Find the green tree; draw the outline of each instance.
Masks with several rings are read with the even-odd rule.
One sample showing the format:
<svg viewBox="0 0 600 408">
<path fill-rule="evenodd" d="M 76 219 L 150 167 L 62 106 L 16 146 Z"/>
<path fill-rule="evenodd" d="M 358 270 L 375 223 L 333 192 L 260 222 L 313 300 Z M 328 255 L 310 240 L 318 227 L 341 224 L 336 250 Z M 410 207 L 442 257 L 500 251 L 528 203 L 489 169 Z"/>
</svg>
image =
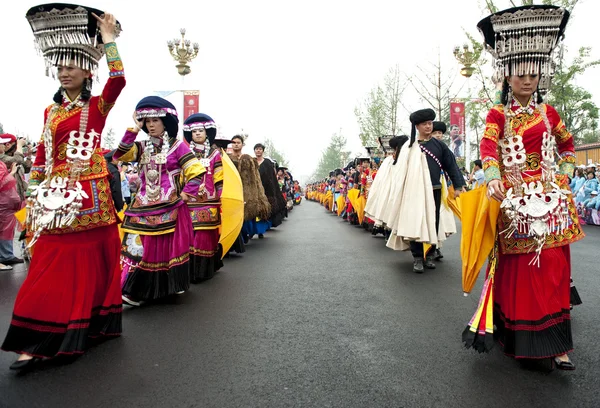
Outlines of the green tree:
<svg viewBox="0 0 600 408">
<path fill-rule="evenodd" d="M 548 103 L 555 107 L 563 120 L 567 128 L 574 136 L 576 144 L 596 142 L 599 138 L 598 127 L 599 111 L 589 92 L 576 84 L 576 79 L 588 69 L 600 65 L 600 60 L 590 60 L 591 49 L 587 47 L 580 48 L 577 56 L 570 62 L 566 60 L 564 45 L 558 54 L 556 71 L 547 96 Z M 496 101 L 496 90 L 489 78 L 485 73 L 485 67 L 489 65 L 489 57 L 483 51 L 483 44 L 467 33 L 470 42 L 478 60 L 474 65 L 476 69 L 473 76 L 478 82 L 480 87 L 477 93 L 477 100 L 467 103 L 466 110 L 468 126 L 476 137 L 472 142 L 471 147 L 479 152 L 479 143 L 485 124 L 485 118 L 488 112 Z M 572 13 L 579 0 L 543 0 L 540 4 L 554 5 L 566 8 Z M 511 0 L 502 2 L 502 8 L 534 4 L 533 0 Z M 486 9 L 492 13 L 501 10 L 493 0 L 485 0 Z"/>
<path fill-rule="evenodd" d="M 283 152 L 277 149 L 271 139 L 266 139 L 264 143 L 265 149 L 264 156 L 276 160 L 279 166 L 287 166 L 288 162 L 285 157 Z"/>
<path fill-rule="evenodd" d="M 333 134 L 327 147 L 322 153 L 317 169 L 311 179 L 321 179 L 328 176 L 330 171 L 345 167 L 350 157 L 350 152 L 346 150 L 347 139 L 339 132 Z"/>
<path fill-rule="evenodd" d="M 4 132 L 3 126 L 0 122 L 0 134 L 3 134 Z"/>
<path fill-rule="evenodd" d="M 401 98 L 406 88 L 407 83 L 404 79 L 404 76 L 400 70 L 399 65 L 395 65 L 389 69 L 383 79 L 383 83 L 374 87 L 369 93 L 363 102 L 356 107 L 354 112 L 358 122 L 360 130 L 359 136 L 363 146 L 374 146 L 378 144 L 378 137 L 385 135 L 396 135 L 399 131 L 399 109 L 401 105 Z"/>
<path fill-rule="evenodd" d="M 576 144 L 597 142 L 598 136 L 597 132 L 598 128 L 599 110 L 592 98 L 592 94 L 582 87 L 576 84 L 577 77 L 591 67 L 600 65 L 600 60 L 590 61 L 590 47 L 581 47 L 577 55 L 570 64 L 565 63 L 564 56 L 560 56 L 559 61 L 548 96 L 548 103 L 556 108 L 567 128 L 573 134 Z"/>
</svg>

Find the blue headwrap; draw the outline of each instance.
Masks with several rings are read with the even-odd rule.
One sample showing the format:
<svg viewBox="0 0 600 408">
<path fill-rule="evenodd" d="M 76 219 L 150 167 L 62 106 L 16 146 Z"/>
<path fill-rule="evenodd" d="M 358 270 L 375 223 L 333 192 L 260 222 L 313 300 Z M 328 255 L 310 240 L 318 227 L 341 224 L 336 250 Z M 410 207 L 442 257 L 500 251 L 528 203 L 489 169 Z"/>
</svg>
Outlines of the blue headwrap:
<svg viewBox="0 0 600 408">
<path fill-rule="evenodd" d="M 217 134 L 217 130 L 216 125 L 213 119 L 209 116 L 205 114 L 201 113 L 196 113 L 187 118 L 184 123 L 183 130 L 184 137 L 187 142 L 191 144 L 192 138 L 192 134 L 193 130 L 204 128 L 206 131 L 207 137 L 211 145 L 212 145 L 214 141 Z"/>
<path fill-rule="evenodd" d="M 176 109 L 172 103 L 162 98 L 155 96 L 149 96 L 142 99 L 136 106 L 136 116 L 138 120 L 145 118 L 156 117 L 161 119 L 170 138 L 176 138 L 178 131 L 178 118 Z M 149 133 L 145 124 L 142 128 L 143 132 Z"/>
</svg>

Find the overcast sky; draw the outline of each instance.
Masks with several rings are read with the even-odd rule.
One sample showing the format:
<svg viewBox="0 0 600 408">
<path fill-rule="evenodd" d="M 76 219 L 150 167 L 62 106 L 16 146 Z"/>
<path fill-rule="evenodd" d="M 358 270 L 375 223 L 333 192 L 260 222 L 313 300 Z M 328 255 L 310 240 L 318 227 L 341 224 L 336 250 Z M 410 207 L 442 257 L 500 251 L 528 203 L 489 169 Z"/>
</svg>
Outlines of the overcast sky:
<svg viewBox="0 0 600 408">
<path fill-rule="evenodd" d="M 242 129 L 249 134 L 246 151 L 250 152 L 253 145 L 269 137 L 285 155 L 296 178 L 311 175 L 332 133 L 340 130 L 347 137 L 350 150 L 357 152 L 361 147 L 353 109 L 394 64 L 399 63 L 403 71 L 410 75 L 416 68 L 436 59 L 439 49 L 443 65 L 456 72 L 457 65 L 452 54 L 453 47 L 465 42 L 464 29 L 480 38 L 475 26 L 487 13 L 479 0 L 448 1 L 444 0 L 397 1 L 385 0 L 305 0 L 301 2 L 266 0 L 223 0 L 207 2 L 98 0 L 81 3 L 115 14 L 124 29 L 117 42 L 125 67 L 127 85 L 109 116 L 106 129 L 113 127 L 119 137 L 131 123 L 131 114 L 138 100 L 157 91 L 186 89 L 200 90 L 200 111 L 212 116 L 225 134 L 231 136 Z M 44 64 L 33 48 L 33 36 L 25 16 L 27 9 L 41 3 L 28 0 L 3 4 L 0 31 L 3 58 L 0 67 L 0 120 L 6 132 L 29 134 L 36 141 L 43 126 L 43 110 L 50 102 L 59 82 L 44 76 Z M 599 0 L 581 0 L 567 28 L 565 44 L 573 51 L 582 46 L 594 46 L 593 56 L 600 59 L 600 46 L 592 40 L 598 36 L 594 29 L 600 9 Z M 166 41 L 179 36 L 181 27 L 187 28 L 187 38 L 200 44 L 200 55 L 192 62 L 192 73 L 182 81 L 168 52 Z M 593 93 L 596 104 L 600 106 L 600 68 L 589 70 L 579 82 Z M 100 73 L 101 85 L 96 85 L 93 93 L 98 94 L 107 77 L 107 68 L 103 59 Z M 181 94 L 174 94 L 167 98 L 181 111 L 183 102 Z M 404 101 L 412 111 L 424 106 L 417 98 Z M 466 81 L 458 74 L 455 81 L 459 87 Z M 495 0 L 500 7 L 508 6 L 508 0 Z M 403 128 L 408 131 L 407 114 Z"/>
</svg>

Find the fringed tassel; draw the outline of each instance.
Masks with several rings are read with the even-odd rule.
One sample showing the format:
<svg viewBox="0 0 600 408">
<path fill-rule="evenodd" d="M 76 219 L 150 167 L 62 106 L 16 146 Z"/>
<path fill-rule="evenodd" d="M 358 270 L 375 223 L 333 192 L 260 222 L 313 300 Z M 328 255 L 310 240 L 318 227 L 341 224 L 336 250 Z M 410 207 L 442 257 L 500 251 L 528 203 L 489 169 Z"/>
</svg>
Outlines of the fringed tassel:
<svg viewBox="0 0 600 408">
<path fill-rule="evenodd" d="M 493 316 L 493 297 L 494 277 L 497 265 L 497 241 L 490 256 L 487 277 L 483 287 L 477 310 L 476 312 L 463 332 L 462 337 L 463 342 L 466 348 L 472 348 L 480 353 L 484 352 L 488 352 L 493 348 L 494 342 L 493 335 L 494 331 Z"/>
</svg>

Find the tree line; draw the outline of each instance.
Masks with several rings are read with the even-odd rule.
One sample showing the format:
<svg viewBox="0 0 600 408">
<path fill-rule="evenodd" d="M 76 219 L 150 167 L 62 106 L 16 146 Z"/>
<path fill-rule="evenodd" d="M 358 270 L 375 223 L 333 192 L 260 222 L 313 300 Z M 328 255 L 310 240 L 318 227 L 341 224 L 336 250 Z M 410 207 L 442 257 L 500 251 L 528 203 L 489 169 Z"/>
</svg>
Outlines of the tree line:
<svg viewBox="0 0 600 408">
<path fill-rule="evenodd" d="M 467 130 L 470 134 L 472 155 L 479 157 L 479 144 L 485 128 L 485 117 L 496 101 L 496 87 L 491 78 L 490 58 L 484 51 L 484 45 L 478 38 L 465 32 L 467 40 L 475 54 L 474 72 L 467 91 L 465 81 L 459 81 L 458 62 L 450 67 L 443 65 L 439 51 L 434 61 L 416 67 L 416 72 L 411 75 L 404 74 L 398 65 L 391 67 L 383 77 L 356 106 L 354 111 L 360 131 L 359 137 L 364 147 L 377 145 L 378 136 L 408 134 L 401 126 L 400 119 L 408 116 L 411 110 L 406 101 L 407 90 L 411 92 L 411 99 L 416 94 L 421 104 L 431 108 L 435 111 L 438 119 L 448 124 L 450 116 L 450 102 L 465 94 L 465 110 Z M 567 58 L 565 44 L 558 50 L 556 71 L 546 101 L 557 109 L 567 128 L 573 134 L 576 145 L 600 142 L 599 111 L 591 93 L 576 82 L 588 70 L 600 65 L 600 60 L 591 58 L 591 47 L 581 47 L 573 57 Z M 312 178 L 319 179 L 327 176 L 330 170 L 344 166 L 348 155 L 345 138 L 340 133 L 332 134 L 330 144 L 322 153 L 318 166 Z M 493 13 L 506 8 L 534 4 L 534 0 L 506 1 L 483 0 L 487 11 Z M 542 0 L 541 4 L 554 5 L 566 8 L 573 18 L 573 11 L 580 0 Z"/>
</svg>

